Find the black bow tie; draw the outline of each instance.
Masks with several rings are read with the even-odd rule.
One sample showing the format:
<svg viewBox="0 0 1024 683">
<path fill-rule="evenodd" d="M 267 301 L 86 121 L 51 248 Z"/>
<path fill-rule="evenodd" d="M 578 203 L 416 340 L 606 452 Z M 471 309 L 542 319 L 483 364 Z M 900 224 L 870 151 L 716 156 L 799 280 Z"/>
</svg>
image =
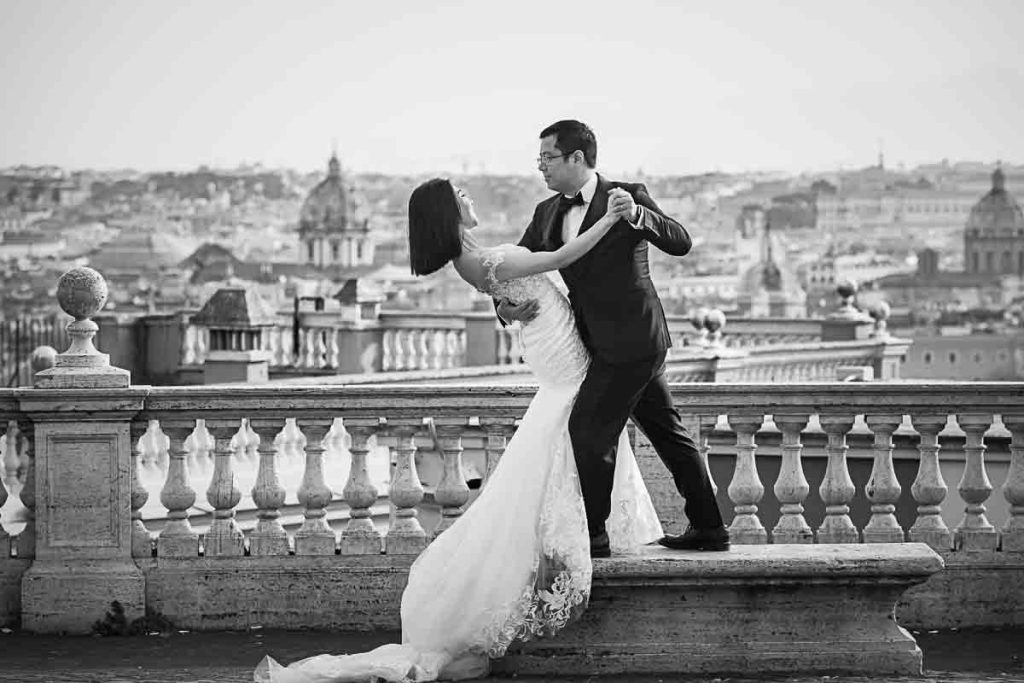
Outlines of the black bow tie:
<svg viewBox="0 0 1024 683">
<path fill-rule="evenodd" d="M 577 193 L 574 197 L 567 197 L 564 195 L 560 196 L 559 201 L 559 211 L 566 211 L 575 206 L 583 206 L 585 203 L 581 193 Z"/>
</svg>

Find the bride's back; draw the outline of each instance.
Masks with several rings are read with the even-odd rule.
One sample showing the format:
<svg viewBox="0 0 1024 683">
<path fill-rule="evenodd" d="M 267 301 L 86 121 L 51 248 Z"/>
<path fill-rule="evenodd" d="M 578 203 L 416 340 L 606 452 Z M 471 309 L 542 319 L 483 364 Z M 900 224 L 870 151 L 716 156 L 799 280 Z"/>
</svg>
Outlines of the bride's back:
<svg viewBox="0 0 1024 683">
<path fill-rule="evenodd" d="M 498 282 L 494 279 L 494 273 L 508 249 L 526 249 L 516 245 L 503 245 L 481 251 L 480 263 L 484 270 L 484 286 L 479 289 L 492 296 L 518 303 L 532 299 L 538 301 L 538 315 L 522 328 L 524 358 L 540 384 L 579 384 L 585 375 L 589 360 L 589 355 L 580 338 L 569 302 L 547 275 L 535 275 Z"/>
</svg>

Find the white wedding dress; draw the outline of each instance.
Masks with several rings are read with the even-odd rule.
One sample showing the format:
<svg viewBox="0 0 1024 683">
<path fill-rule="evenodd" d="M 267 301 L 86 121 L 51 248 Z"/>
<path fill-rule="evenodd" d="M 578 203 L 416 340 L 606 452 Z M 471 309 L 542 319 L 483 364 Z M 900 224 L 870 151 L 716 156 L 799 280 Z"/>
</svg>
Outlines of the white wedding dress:
<svg viewBox="0 0 1024 683">
<path fill-rule="evenodd" d="M 493 272 L 508 249 L 524 248 L 508 245 L 479 252 L 488 273 L 487 295 L 519 301 L 534 298 L 540 303 L 537 317 L 522 328 L 524 355 L 540 386 L 481 495 L 450 528 L 437 537 L 413 563 L 401 604 L 402 642 L 351 655 L 317 655 L 283 667 L 267 656 L 254 673 L 256 683 L 332 683 L 373 681 L 412 682 L 467 679 L 487 675 L 489 659 L 503 656 L 511 642 L 554 634 L 585 609 L 589 598 L 592 572 L 587 525 L 568 428 L 568 418 L 590 358 L 578 335 L 569 303 L 548 277 L 538 275 L 497 283 Z M 661 527 L 624 430 L 619 440 L 608 532 L 613 552 L 626 552 L 662 537 Z"/>
</svg>

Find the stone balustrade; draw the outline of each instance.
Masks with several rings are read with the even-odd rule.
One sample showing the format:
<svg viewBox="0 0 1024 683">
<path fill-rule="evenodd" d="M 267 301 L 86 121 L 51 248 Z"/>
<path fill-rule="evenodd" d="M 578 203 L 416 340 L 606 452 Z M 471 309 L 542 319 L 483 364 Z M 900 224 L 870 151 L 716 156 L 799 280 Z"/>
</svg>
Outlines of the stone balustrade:
<svg viewBox="0 0 1024 683">
<path fill-rule="evenodd" d="M 132 558 L 198 562 L 205 558 L 377 556 L 413 556 L 461 514 L 470 498 L 462 457 L 471 451 L 483 485 L 532 396 L 533 387 L 213 386 L 209 387 L 131 387 L 102 390 L 34 389 L 0 391 L 0 419 L 18 424 L 29 455 L 42 424 L 74 426 L 99 414 L 116 421 L 132 439 L 126 480 L 104 478 L 101 494 L 113 501 L 124 495 Z M 673 396 L 680 410 L 691 419 L 707 454 L 711 435 L 726 426 L 733 435 L 731 479 L 718 482 L 726 497 L 725 512 L 736 544 L 878 543 L 921 542 L 943 553 L 983 553 L 1024 563 L 1024 385 L 1016 383 L 839 384 L 779 385 L 673 385 Z M 24 484 L 16 488 L 24 529 L 2 537 L 3 558 L 33 559 L 36 540 L 35 518 L 39 500 L 47 501 L 49 533 L 64 536 L 52 525 L 69 522 L 75 510 L 55 511 L 67 499 L 76 466 L 65 462 L 40 481 L 31 454 Z M 867 482 L 855 487 L 847 461 L 847 438 L 856 425 L 871 432 L 873 462 Z M 893 435 L 916 435 L 920 457 L 917 477 L 908 491 L 894 475 Z M 1010 434 L 1010 464 L 997 488 L 990 479 L 985 457 L 990 432 Z M 804 468 L 804 440 L 823 434 L 827 470 L 818 487 L 810 487 Z M 961 451 L 941 454 L 964 463 L 959 482 L 944 482 L 940 463 L 941 437 L 952 429 L 964 435 Z M 758 464 L 761 433 L 781 434 L 780 467 L 774 481 L 764 479 Z M 961 518 L 950 527 L 940 513 L 951 485 L 966 504 Z M 369 519 L 384 487 L 395 512 L 384 530 Z M 351 514 L 339 535 L 324 521 L 329 506 L 343 500 Z M 278 521 L 289 497 L 301 508 L 302 526 L 289 534 Z M 258 510 L 258 521 L 244 533 L 234 517 L 244 494 Z M 159 531 L 147 529 L 141 510 L 158 499 L 166 522 Z M 988 520 L 986 504 L 996 494 L 1009 503 L 1007 517 L 997 525 Z M 862 496 L 871 504 L 869 521 L 858 527 L 850 516 L 851 505 Z M 676 496 L 663 497 L 651 486 L 664 519 L 678 516 Z M 430 525 L 423 524 L 425 480 L 440 513 Z M 894 512 L 905 500 L 917 508 L 912 524 L 900 525 Z M 203 494 L 210 518 L 200 531 L 190 521 Z M 769 511 L 776 524 L 765 526 L 765 489 L 772 488 L 779 509 Z M 822 518 L 808 518 L 804 505 L 815 496 L 825 506 Z M 157 466 L 161 481 L 155 481 L 140 463 L 148 456 Z M 387 482 L 370 476 L 372 469 L 392 472 Z M 286 483 L 281 474 L 286 469 L 297 474 Z M 650 447 L 637 445 L 642 462 Z M 51 539 L 49 553 L 62 552 Z M 658 475 L 647 463 L 645 475 Z"/>
</svg>

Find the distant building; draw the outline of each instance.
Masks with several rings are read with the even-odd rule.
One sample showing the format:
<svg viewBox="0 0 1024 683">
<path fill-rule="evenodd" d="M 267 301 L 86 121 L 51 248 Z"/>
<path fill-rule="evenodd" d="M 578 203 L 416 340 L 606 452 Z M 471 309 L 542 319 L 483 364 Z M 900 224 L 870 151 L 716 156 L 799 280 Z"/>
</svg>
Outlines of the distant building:
<svg viewBox="0 0 1024 683">
<path fill-rule="evenodd" d="M 770 224 L 766 223 L 762 232 L 761 249 L 761 256 L 758 262 L 748 268 L 741 276 L 737 294 L 737 302 L 738 314 L 743 317 L 771 317 L 802 318 L 806 317 L 806 295 L 797 278 L 785 261 L 781 261 L 774 256 Z"/>
<path fill-rule="evenodd" d="M 992 189 L 971 207 L 964 232 L 966 270 L 959 272 L 940 271 L 938 253 L 930 248 L 919 252 L 917 272 L 910 274 L 899 274 L 880 278 L 876 283 L 894 309 L 909 312 L 976 309 L 1001 310 L 1024 294 L 1024 218 L 1020 207 L 1005 189 L 1005 177 L 999 168 L 992 175 Z"/>
<path fill-rule="evenodd" d="M 967 272 L 977 274 L 1015 275 L 1024 277 L 1024 215 L 1021 208 L 1005 188 L 1005 177 L 1003 171 L 997 168 L 992 175 L 992 188 L 970 211 L 964 236 L 965 263 Z"/>
<path fill-rule="evenodd" d="M 346 185 L 337 156 L 333 154 L 328 162 L 328 176 L 311 190 L 301 208 L 299 221 L 300 253 L 302 263 L 325 269 L 350 269 L 374 265 L 374 241 L 369 229 L 367 220 L 358 216 L 358 203 L 353 188 Z"/>
</svg>

